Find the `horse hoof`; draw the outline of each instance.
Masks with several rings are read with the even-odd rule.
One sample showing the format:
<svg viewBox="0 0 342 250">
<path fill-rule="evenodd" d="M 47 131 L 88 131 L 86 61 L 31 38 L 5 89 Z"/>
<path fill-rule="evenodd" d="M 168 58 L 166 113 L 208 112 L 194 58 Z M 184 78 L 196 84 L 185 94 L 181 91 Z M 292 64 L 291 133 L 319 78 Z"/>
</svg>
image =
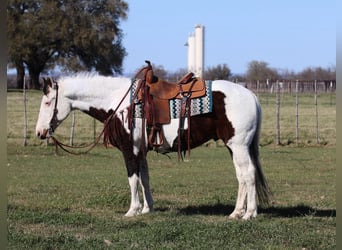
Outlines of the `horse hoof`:
<svg viewBox="0 0 342 250">
<path fill-rule="evenodd" d="M 229 218 L 235 220 L 240 219 L 245 215 L 245 211 L 241 210 L 243 211 L 233 211 L 229 216 Z"/>
<path fill-rule="evenodd" d="M 143 211 L 142 209 L 141 214 L 146 214 L 151 212 L 155 212 L 154 211 L 153 207 L 152 209 L 147 207 L 148 208 L 143 208 Z"/>
<path fill-rule="evenodd" d="M 255 211 L 253 212 L 248 212 L 241 218 L 244 220 L 248 220 L 256 218 L 257 212 Z"/>
<path fill-rule="evenodd" d="M 138 211 L 140 210 L 129 210 L 125 215 L 125 217 L 133 217 L 138 215 L 142 213 Z"/>
<path fill-rule="evenodd" d="M 229 215 L 228 218 L 231 220 L 237 220 L 241 218 L 238 217 Z"/>
</svg>

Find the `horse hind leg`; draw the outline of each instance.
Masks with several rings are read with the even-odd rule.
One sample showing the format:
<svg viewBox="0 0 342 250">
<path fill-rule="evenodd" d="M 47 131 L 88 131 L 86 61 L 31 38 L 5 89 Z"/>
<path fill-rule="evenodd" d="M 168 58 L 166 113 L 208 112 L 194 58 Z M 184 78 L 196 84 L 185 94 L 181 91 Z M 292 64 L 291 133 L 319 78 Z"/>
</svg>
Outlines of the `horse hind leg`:
<svg viewBox="0 0 342 250">
<path fill-rule="evenodd" d="M 249 152 L 248 146 L 230 146 L 232 154 L 234 166 L 236 171 L 236 175 L 238 182 L 238 193 L 235 208 L 233 212 L 229 216 L 230 218 L 237 219 L 241 218 L 245 220 L 256 217 L 257 213 L 256 195 L 255 178 L 255 167 L 250 157 Z"/>
</svg>

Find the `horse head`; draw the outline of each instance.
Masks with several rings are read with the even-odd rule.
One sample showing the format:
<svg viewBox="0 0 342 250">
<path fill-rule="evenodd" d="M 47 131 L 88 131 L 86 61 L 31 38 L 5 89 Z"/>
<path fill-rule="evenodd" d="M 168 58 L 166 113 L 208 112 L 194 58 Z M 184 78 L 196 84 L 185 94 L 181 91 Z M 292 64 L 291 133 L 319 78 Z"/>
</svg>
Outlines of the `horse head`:
<svg viewBox="0 0 342 250">
<path fill-rule="evenodd" d="M 43 88 L 43 92 L 44 94 L 42 98 L 40 109 L 36 126 L 36 134 L 40 139 L 44 139 L 50 136 L 63 120 L 67 117 L 71 110 L 71 106 L 62 96 L 59 89 L 58 83 L 53 81 L 51 78 L 43 78 L 44 83 Z"/>
</svg>

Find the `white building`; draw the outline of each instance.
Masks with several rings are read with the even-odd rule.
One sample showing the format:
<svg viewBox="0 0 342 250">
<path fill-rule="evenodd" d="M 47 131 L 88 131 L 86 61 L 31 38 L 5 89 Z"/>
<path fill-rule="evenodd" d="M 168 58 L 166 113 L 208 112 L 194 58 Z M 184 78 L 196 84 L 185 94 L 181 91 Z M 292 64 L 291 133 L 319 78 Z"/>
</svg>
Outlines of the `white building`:
<svg viewBox="0 0 342 250">
<path fill-rule="evenodd" d="M 184 45 L 188 46 L 188 70 L 189 72 L 193 72 L 196 76 L 201 77 L 203 77 L 204 65 L 204 33 L 205 29 L 203 25 L 196 25 L 195 28 L 195 32 L 191 34 L 190 35 L 186 44 Z"/>
</svg>

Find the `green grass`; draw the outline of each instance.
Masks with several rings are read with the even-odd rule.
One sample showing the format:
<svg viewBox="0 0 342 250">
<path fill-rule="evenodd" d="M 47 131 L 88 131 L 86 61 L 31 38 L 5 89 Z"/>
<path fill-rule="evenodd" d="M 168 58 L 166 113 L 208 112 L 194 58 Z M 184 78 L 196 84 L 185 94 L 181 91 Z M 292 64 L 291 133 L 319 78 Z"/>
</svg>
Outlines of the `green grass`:
<svg viewBox="0 0 342 250">
<path fill-rule="evenodd" d="M 9 249 L 175 249 L 336 249 L 336 199 L 335 172 L 336 168 L 334 147 L 279 147 L 269 146 L 261 148 L 262 163 L 274 195 L 273 203 L 266 207 L 260 207 L 258 217 L 254 220 L 246 222 L 229 220 L 227 216 L 234 208 L 237 186 L 233 167 L 226 149 L 222 147 L 211 148 L 203 147 L 193 150 L 189 161 L 177 163 L 177 154 L 171 154 L 171 159 L 152 152 L 149 156 L 152 192 L 155 200 L 155 213 L 131 218 L 122 217 L 129 207 L 129 191 L 125 167 L 119 151 L 115 149 L 106 149 L 99 147 L 87 155 L 74 156 L 63 154 L 56 156 L 53 147 L 37 146 L 19 147 L 11 142 L 8 146 L 9 177 L 8 182 L 8 197 Z"/>
</svg>

